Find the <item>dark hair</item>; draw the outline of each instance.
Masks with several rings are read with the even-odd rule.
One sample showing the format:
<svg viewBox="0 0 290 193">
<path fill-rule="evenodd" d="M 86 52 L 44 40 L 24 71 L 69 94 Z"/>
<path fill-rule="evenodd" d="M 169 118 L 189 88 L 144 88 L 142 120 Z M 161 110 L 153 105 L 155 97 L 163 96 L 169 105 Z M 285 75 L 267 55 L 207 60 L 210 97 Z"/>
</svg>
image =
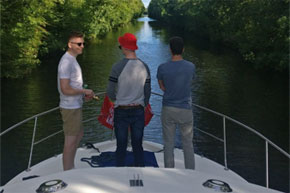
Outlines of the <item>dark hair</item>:
<svg viewBox="0 0 290 193">
<path fill-rule="evenodd" d="M 77 38 L 75 37 L 79 38 L 77 37 L 82 38 L 84 37 L 84 34 L 81 32 L 77 31 L 74 31 L 70 32 L 70 33 L 68 37 L 68 42 L 73 38 Z"/>
<path fill-rule="evenodd" d="M 172 52 L 173 55 L 181 55 L 183 51 L 184 45 L 183 39 L 181 37 L 175 36 L 176 37 L 172 37 L 170 40 L 170 48 Z"/>
</svg>

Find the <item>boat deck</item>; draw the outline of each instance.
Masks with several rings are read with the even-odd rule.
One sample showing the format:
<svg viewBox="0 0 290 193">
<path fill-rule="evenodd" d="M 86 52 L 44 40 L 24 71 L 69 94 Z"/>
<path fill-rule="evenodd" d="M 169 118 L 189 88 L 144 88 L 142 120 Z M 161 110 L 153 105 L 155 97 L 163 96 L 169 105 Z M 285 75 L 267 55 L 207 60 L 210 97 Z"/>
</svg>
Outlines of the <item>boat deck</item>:
<svg viewBox="0 0 290 193">
<path fill-rule="evenodd" d="M 83 158 L 100 155 L 101 152 L 115 151 L 116 145 L 115 140 L 94 144 L 94 145 L 100 152 L 99 152 L 95 149 L 79 148 L 77 152 L 75 169 L 63 172 L 62 167 L 62 155 L 55 156 L 32 167 L 30 171 L 25 171 L 21 173 L 3 187 L 5 193 L 9 192 L 13 193 L 22 192 L 35 192 L 38 187 L 43 183 L 52 180 L 60 179 L 67 183 L 68 187 L 58 192 L 86 192 L 90 193 L 99 192 L 103 192 L 150 193 L 159 193 L 164 192 L 175 193 L 179 192 L 183 193 L 196 192 L 200 193 L 209 192 L 215 192 L 214 190 L 203 186 L 203 183 L 210 179 L 220 180 L 229 184 L 233 192 L 249 192 L 253 193 L 270 192 L 278 192 L 260 186 L 249 183 L 241 177 L 230 170 L 225 170 L 224 167 L 206 158 L 196 155 L 195 159 L 196 163 L 196 170 L 190 170 L 184 169 L 183 152 L 179 149 L 175 149 L 175 169 L 170 169 L 164 168 L 163 159 L 163 146 L 152 142 L 144 141 L 143 146 L 145 150 L 154 152 L 159 168 L 149 167 L 142 168 L 130 167 L 101 167 L 93 168 L 87 163 L 79 160 Z M 29 177 L 40 176 L 23 181 L 23 177 Z M 130 147 L 127 149 L 130 151 Z"/>
</svg>

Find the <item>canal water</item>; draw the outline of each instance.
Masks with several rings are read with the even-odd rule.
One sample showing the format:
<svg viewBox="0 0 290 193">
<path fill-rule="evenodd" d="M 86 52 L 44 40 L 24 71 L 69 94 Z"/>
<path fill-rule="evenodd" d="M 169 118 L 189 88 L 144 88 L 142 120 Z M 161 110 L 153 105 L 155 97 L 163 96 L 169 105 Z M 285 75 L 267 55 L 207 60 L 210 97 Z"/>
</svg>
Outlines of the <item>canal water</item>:
<svg viewBox="0 0 290 193">
<path fill-rule="evenodd" d="M 127 32 L 135 33 L 138 40 L 138 46 L 137 55 L 150 67 L 152 82 L 152 92 L 163 94 L 158 85 L 156 77 L 158 65 L 170 60 L 168 41 L 171 36 L 182 36 L 185 41 L 185 49 L 184 58 L 195 63 L 197 71 L 196 79 L 194 80 L 192 94 L 194 103 L 224 114 L 256 130 L 289 153 L 289 81 L 287 75 L 275 72 L 256 71 L 248 65 L 243 63 L 240 58 L 235 52 L 222 47 L 213 46 L 208 42 L 185 32 L 171 29 L 156 21 L 144 16 L 134 23 L 109 33 L 98 42 L 87 44 L 83 54 L 77 58 L 83 70 L 84 82 L 97 93 L 105 90 L 112 65 L 123 57 L 118 45 L 117 38 Z M 36 114 L 58 106 L 59 97 L 56 86 L 57 66 L 62 53 L 48 57 L 42 60 L 42 64 L 30 75 L 23 79 L 13 80 L 1 79 L 1 132 L 13 125 Z M 228 166 L 250 182 L 265 185 L 265 142 L 242 127 L 230 121 L 226 121 Z M 21 171 L 27 168 L 34 121 L 30 121 L 1 137 L 1 186 Z M 287 192 L 289 191 L 289 163 L 285 156 L 280 155 L 275 149 L 269 147 L 270 181 L 270 187 Z M 210 158 L 224 165 L 223 150 L 223 143 L 210 137 L 195 129 L 194 144 L 196 153 Z M 223 138 L 223 121 L 221 117 L 194 107 L 194 127 Z M 32 159 L 32 165 L 54 154 L 62 153 L 63 134 L 59 134 L 33 147 L 34 153 Z M 144 139 L 163 144 L 160 120 L 161 97 L 152 95 L 150 102 L 155 115 L 145 130 Z M 61 120 L 59 112 L 54 112 L 37 119 L 36 141 L 61 129 Z M 111 130 L 104 128 L 96 120 L 85 123 L 85 135 L 81 143 L 103 141 L 111 138 Z M 90 101 L 84 105 L 84 115 L 85 119 L 96 117 L 99 113 L 102 101 Z M 177 148 L 181 146 L 180 136 L 177 131 L 176 144 Z"/>
</svg>

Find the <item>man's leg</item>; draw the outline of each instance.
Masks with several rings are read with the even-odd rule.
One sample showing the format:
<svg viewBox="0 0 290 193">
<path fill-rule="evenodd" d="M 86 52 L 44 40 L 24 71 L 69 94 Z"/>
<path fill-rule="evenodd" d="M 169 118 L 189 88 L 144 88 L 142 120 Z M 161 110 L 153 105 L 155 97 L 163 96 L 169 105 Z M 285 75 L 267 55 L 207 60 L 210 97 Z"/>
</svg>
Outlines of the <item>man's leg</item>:
<svg viewBox="0 0 290 193">
<path fill-rule="evenodd" d="M 182 109 L 181 110 L 179 114 L 180 128 L 180 129 L 182 141 L 182 145 L 184 154 L 184 160 L 185 168 L 188 169 L 195 169 L 194 149 L 193 146 L 193 117 L 192 110 Z"/>
<path fill-rule="evenodd" d="M 74 159 L 76 151 L 77 145 L 77 141 L 78 137 L 76 136 L 65 136 L 65 140 L 63 152 L 63 169 L 65 170 L 69 170 L 74 168 Z"/>
<path fill-rule="evenodd" d="M 74 168 L 74 160 L 77 148 L 79 144 L 79 143 L 83 136 L 82 115 L 82 110 L 81 108 L 79 109 L 61 109 L 62 118 L 63 120 L 63 124 L 65 139 L 63 153 L 63 168 L 64 170 L 68 170 Z"/>
<path fill-rule="evenodd" d="M 115 109 L 114 112 L 114 126 L 115 134 L 117 142 L 116 157 L 116 165 L 117 167 L 121 167 L 125 166 L 125 161 L 127 146 L 128 131 L 129 123 L 127 114 L 126 110 L 122 109 Z"/>
<path fill-rule="evenodd" d="M 164 160 L 165 168 L 174 168 L 174 144 L 176 125 L 173 120 L 174 120 L 172 116 L 171 108 L 166 106 L 162 108 L 162 112 L 161 117 L 163 134 L 164 148 Z"/>
<path fill-rule="evenodd" d="M 134 114 L 132 118 L 131 130 L 131 141 L 133 150 L 134 158 L 134 163 L 136 167 L 143 167 L 145 166 L 144 162 L 144 158 L 143 145 L 142 147 L 144 128 L 145 123 L 144 112 L 144 108 L 139 108 L 141 109 L 134 109 Z"/>
<path fill-rule="evenodd" d="M 83 129 L 78 133 L 77 138 L 77 149 L 79 146 L 80 142 L 83 137 L 84 133 Z"/>
</svg>

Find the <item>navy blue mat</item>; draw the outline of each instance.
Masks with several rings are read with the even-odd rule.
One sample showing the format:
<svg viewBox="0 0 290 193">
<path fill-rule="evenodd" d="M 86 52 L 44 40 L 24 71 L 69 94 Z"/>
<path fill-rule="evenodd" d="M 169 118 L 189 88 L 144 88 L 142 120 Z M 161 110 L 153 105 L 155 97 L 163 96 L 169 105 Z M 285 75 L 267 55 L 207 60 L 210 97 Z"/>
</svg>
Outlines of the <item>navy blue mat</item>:
<svg viewBox="0 0 290 193">
<path fill-rule="evenodd" d="M 81 161 L 87 162 L 91 167 L 114 167 L 116 166 L 115 157 L 115 152 L 103 152 L 98 156 L 93 156 L 90 158 L 81 158 Z M 158 164 L 156 160 L 155 155 L 153 152 L 144 151 L 144 156 L 145 166 L 156 167 L 158 167 Z M 134 164 L 134 159 L 133 152 L 130 152 L 128 150 L 126 155 L 125 162 L 125 166 L 132 167 Z"/>
</svg>

